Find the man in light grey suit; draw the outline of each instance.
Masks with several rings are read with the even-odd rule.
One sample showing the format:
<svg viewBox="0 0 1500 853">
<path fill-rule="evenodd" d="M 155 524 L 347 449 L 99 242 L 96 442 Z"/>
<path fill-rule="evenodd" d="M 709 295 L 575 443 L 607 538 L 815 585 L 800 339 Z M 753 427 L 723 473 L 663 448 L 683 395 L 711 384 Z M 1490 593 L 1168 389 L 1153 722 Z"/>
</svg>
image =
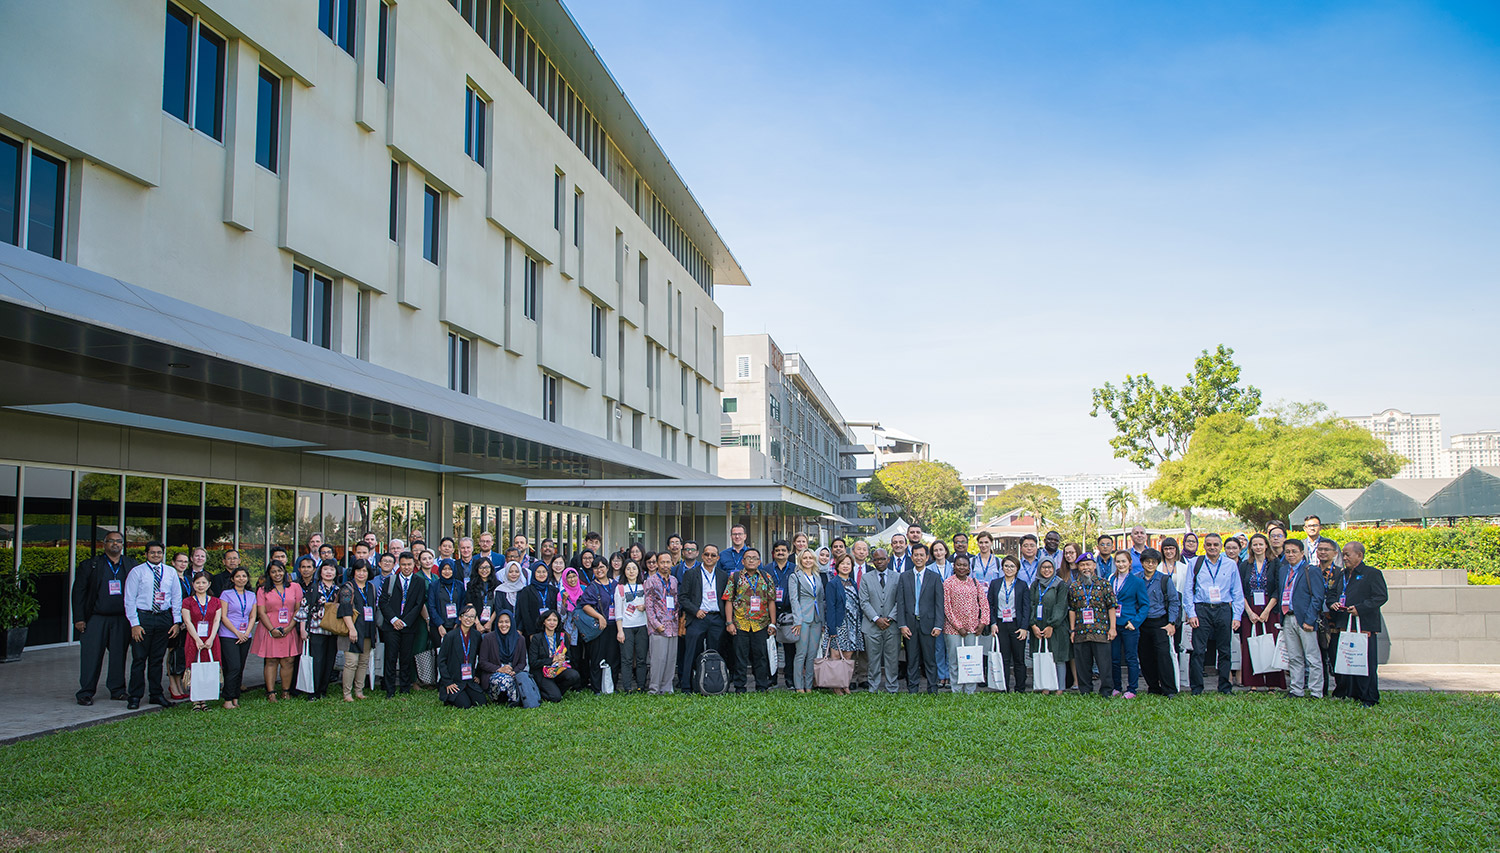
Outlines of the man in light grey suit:
<svg viewBox="0 0 1500 853">
<path fill-rule="evenodd" d="M 865 573 L 859 587 L 859 607 L 863 617 L 862 631 L 869 664 L 869 691 L 873 693 L 884 689 L 890 693 L 897 693 L 898 658 L 900 649 L 899 592 L 901 574 L 889 567 L 889 554 L 883 549 L 878 549 L 872 553 L 873 567 Z"/>
<path fill-rule="evenodd" d="M 928 684 L 928 693 L 937 693 L 938 679 L 936 664 L 936 639 L 941 633 L 944 621 L 943 579 L 940 573 L 927 569 L 928 550 L 926 545 L 918 544 L 911 551 L 912 569 L 901 575 L 898 607 L 901 633 L 907 644 L 907 674 L 908 692 L 915 694 L 925 671 Z"/>
</svg>

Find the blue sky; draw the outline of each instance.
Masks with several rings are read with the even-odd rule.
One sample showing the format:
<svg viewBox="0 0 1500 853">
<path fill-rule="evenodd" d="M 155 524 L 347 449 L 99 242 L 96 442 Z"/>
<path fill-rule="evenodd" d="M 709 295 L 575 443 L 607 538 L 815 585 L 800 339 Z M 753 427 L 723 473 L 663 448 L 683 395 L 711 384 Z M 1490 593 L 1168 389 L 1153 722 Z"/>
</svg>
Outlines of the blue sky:
<svg viewBox="0 0 1500 853">
<path fill-rule="evenodd" d="M 570 0 L 567 4 L 745 268 L 753 287 L 717 289 L 728 333 L 768 332 L 788 351 L 800 351 L 848 418 L 873 418 L 931 440 L 935 455 L 969 473 L 1028 470 L 1049 473 L 1126 470 L 1107 445 L 1112 426 L 1088 415 L 1090 388 L 1141 371 L 1175 385 L 1200 350 L 1226 343 L 1267 399 L 1322 400 L 1345 415 L 1391 408 L 1443 413 L 1446 433 L 1500 428 L 1495 319 L 1500 316 L 1500 4 L 940 2 L 725 3 L 702 0 Z"/>
</svg>

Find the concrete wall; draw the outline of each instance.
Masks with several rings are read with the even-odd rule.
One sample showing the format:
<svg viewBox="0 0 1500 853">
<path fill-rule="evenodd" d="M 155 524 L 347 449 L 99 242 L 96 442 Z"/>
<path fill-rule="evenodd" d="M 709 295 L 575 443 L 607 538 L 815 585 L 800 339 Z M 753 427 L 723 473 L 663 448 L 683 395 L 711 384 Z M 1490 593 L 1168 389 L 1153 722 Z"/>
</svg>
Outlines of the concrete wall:
<svg viewBox="0 0 1500 853">
<path fill-rule="evenodd" d="M 1382 655 L 1382 662 L 1401 664 L 1500 664 L 1500 586 L 1469 586 L 1464 572 L 1452 570 L 1385 571 L 1390 599 L 1382 611 L 1389 643 L 1389 656 Z"/>
</svg>

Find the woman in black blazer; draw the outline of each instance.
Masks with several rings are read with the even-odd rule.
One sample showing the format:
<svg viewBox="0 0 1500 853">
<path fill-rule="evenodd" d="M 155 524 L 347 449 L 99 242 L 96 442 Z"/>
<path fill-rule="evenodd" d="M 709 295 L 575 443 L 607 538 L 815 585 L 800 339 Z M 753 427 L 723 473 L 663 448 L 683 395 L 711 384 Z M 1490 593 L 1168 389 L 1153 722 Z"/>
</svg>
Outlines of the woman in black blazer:
<svg viewBox="0 0 1500 853">
<path fill-rule="evenodd" d="M 1002 559 L 1002 577 L 989 583 L 988 598 L 991 617 L 991 632 L 996 638 L 1007 672 L 1008 689 L 1013 692 L 1025 692 L 1027 672 L 1025 664 L 1026 639 L 1032 622 L 1032 607 L 1028 585 L 1018 578 L 1019 563 L 1016 557 L 1008 555 Z"/>
<path fill-rule="evenodd" d="M 528 640 L 542 632 L 542 614 L 555 607 L 558 594 L 557 582 L 552 581 L 548 565 L 542 562 L 537 562 L 532 567 L 533 577 L 530 583 L 517 594 L 517 618 L 519 630 Z"/>
<path fill-rule="evenodd" d="M 532 676 L 544 701 L 560 702 L 565 692 L 579 688 L 582 682 L 581 677 L 568 661 L 568 639 L 566 634 L 559 629 L 561 619 L 556 612 L 550 609 L 543 612 L 541 620 L 542 629 L 530 638 L 528 656 Z"/>
<path fill-rule="evenodd" d="M 478 671 L 477 665 L 481 642 L 480 632 L 476 629 L 477 614 L 473 605 L 463 603 L 457 627 L 444 635 L 437 656 L 439 694 L 443 703 L 464 709 L 486 704 L 489 698 L 477 679 Z"/>
</svg>

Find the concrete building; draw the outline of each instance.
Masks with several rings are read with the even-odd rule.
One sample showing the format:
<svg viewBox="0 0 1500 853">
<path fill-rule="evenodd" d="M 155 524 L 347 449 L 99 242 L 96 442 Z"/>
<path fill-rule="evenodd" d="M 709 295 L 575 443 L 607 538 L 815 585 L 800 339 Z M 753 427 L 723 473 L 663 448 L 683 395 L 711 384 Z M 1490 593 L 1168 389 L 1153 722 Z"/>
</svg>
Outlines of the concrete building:
<svg viewBox="0 0 1500 853">
<path fill-rule="evenodd" d="M 1155 479 L 1155 471 L 1131 471 L 1119 474 L 1075 474 L 1058 476 L 1044 475 L 1028 472 L 1013 475 L 988 473 L 978 477 L 962 480 L 973 501 L 977 517 L 986 500 L 1020 483 L 1033 483 L 1050 486 L 1058 490 L 1060 503 L 1064 512 L 1070 512 L 1075 505 L 1090 499 L 1103 515 L 1107 493 L 1124 486 L 1137 496 L 1139 510 L 1155 505 L 1145 494 L 1145 490 Z"/>
<path fill-rule="evenodd" d="M 1446 459 L 1446 475 L 1456 477 L 1473 467 L 1489 467 L 1500 466 L 1500 430 L 1483 430 L 1472 433 L 1453 434 L 1450 438 L 1450 447 L 1444 452 Z"/>
<path fill-rule="evenodd" d="M 584 530 L 602 527 L 609 545 L 677 530 L 722 536 L 728 522 L 831 512 L 831 504 L 772 483 L 726 484 L 716 474 L 724 323 L 713 289 L 749 283 L 728 248 L 572 18 L 558 1 L 408 0 L 94 2 L 0 3 L 0 362 L 8 375 L 0 396 L 0 519 L 16 569 L 38 574 L 43 610 L 30 643 L 66 642 L 71 565 L 93 553 L 108 530 L 124 530 L 132 550 L 160 537 L 171 547 L 239 548 L 256 565 L 271 544 L 295 545 L 322 531 L 339 549 L 368 529 L 383 538 L 490 532 L 578 542 Z"/>
<path fill-rule="evenodd" d="M 1366 429 L 1386 443 L 1390 451 L 1405 457 L 1410 461 L 1396 474 L 1397 478 L 1429 478 L 1449 476 L 1449 461 L 1444 457 L 1441 418 L 1440 414 L 1413 414 L 1394 409 L 1388 409 L 1373 415 L 1349 417 L 1350 421 Z"/>
<path fill-rule="evenodd" d="M 854 460 L 853 436 L 842 414 L 800 353 L 785 353 L 768 334 L 729 335 L 723 339 L 728 370 L 723 392 L 719 458 L 720 474 L 727 478 L 768 479 L 833 504 L 839 520 L 823 518 L 821 526 L 838 525 L 856 515 L 854 503 L 844 501 L 841 492 L 860 472 Z"/>
</svg>

